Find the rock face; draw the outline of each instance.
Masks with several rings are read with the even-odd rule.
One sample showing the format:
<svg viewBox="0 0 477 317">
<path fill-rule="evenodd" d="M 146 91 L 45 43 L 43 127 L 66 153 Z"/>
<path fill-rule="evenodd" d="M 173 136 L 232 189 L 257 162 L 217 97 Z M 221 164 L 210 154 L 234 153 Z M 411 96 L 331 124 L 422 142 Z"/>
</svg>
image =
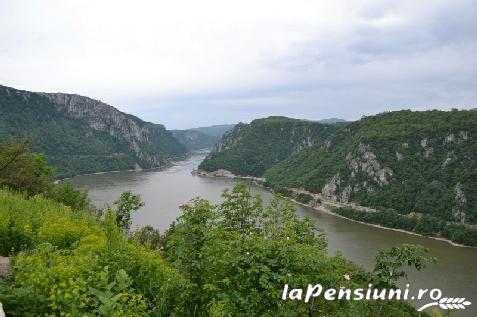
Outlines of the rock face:
<svg viewBox="0 0 477 317">
<path fill-rule="evenodd" d="M 358 192 L 363 189 L 369 192 L 374 190 L 373 186 L 382 187 L 388 185 L 393 175 L 392 169 L 381 164 L 378 160 L 377 156 L 371 150 L 371 146 L 360 143 L 355 154 L 348 152 L 345 158 L 350 172 L 346 173 L 344 182 L 340 176 L 339 172 L 326 182 L 321 191 L 324 197 L 332 201 L 345 203 L 349 202 L 353 192 Z M 360 174 L 367 179 L 361 183 L 358 179 L 361 179 Z"/>
<path fill-rule="evenodd" d="M 359 155 L 355 156 L 350 152 L 347 154 L 346 159 L 349 165 L 351 172 L 352 178 L 357 173 L 361 171 L 365 173 L 380 186 L 388 185 L 393 172 L 390 168 L 386 167 L 382 167 L 378 161 L 376 155 L 370 150 L 370 146 L 360 143 L 358 150 L 358 154 Z"/>
<path fill-rule="evenodd" d="M 7 279 L 11 277 L 10 261 L 8 257 L 1 257 L 0 255 L 0 278 L 2 278 Z"/>
<path fill-rule="evenodd" d="M 186 153 L 185 147 L 175 140 L 171 133 L 165 129 L 163 125 L 145 122 L 134 116 L 124 113 L 109 105 L 97 100 L 86 97 L 73 94 L 57 93 L 40 93 L 54 103 L 59 111 L 64 112 L 77 119 L 82 119 L 93 129 L 106 132 L 113 137 L 126 142 L 131 150 L 135 153 L 138 159 L 137 164 L 142 168 L 159 167 L 163 165 L 165 157 Z M 171 149 L 167 149 L 170 145 Z"/>
<path fill-rule="evenodd" d="M 459 183 L 457 183 L 454 188 L 455 196 L 455 204 L 453 208 L 452 207 L 452 212 L 455 218 L 463 224 L 465 223 L 466 215 L 463 209 L 467 201 L 463 190 L 462 189 L 462 185 Z"/>
<path fill-rule="evenodd" d="M 118 170 L 141 169 L 160 167 L 166 164 L 168 159 L 185 154 L 188 150 L 174 138 L 162 125 L 145 122 L 134 116 L 122 112 L 109 105 L 97 100 L 82 96 L 62 93 L 41 93 L 18 90 L 0 85 L 0 142 L 10 138 L 18 139 L 29 138 L 32 142 L 31 151 L 45 153 L 50 164 L 56 168 L 56 177 L 61 178 L 81 174 Z"/>
</svg>

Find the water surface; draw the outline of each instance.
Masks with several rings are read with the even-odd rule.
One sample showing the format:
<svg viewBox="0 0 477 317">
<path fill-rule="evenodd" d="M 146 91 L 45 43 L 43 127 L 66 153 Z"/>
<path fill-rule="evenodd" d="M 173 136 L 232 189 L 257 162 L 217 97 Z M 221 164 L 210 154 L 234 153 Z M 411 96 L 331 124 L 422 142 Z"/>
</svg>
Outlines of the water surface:
<svg viewBox="0 0 477 317">
<path fill-rule="evenodd" d="M 347 220 L 297 205 L 297 213 L 310 216 L 327 235 L 330 255 L 340 252 L 348 258 L 368 269 L 372 269 L 375 252 L 400 243 L 414 243 L 424 245 L 430 249 L 430 254 L 438 258 L 438 263 L 421 272 L 409 272 L 409 280 L 412 289 L 421 288 L 440 288 L 446 297 L 464 297 L 473 302 L 477 299 L 477 249 L 455 247 L 445 242 L 432 239 L 374 227 Z M 171 167 L 164 170 L 120 172 L 78 176 L 73 179 L 73 183 L 80 188 L 87 189 L 95 206 L 102 207 L 113 201 L 124 191 L 129 190 L 140 195 L 146 206 L 133 216 L 133 226 L 151 225 L 163 231 L 167 229 L 172 221 L 180 215 L 179 205 L 197 196 L 215 202 L 220 201 L 220 194 L 226 188 L 231 188 L 238 181 L 227 179 L 215 179 L 192 176 L 191 171 L 203 160 L 204 154 L 198 153 L 183 161 L 177 162 Z M 452 316 L 477 316 L 477 302 L 462 311 Z M 252 186 L 252 192 L 263 195 L 265 202 L 272 196 L 269 192 L 261 188 Z M 320 281 L 309 281 L 314 284 Z"/>
</svg>

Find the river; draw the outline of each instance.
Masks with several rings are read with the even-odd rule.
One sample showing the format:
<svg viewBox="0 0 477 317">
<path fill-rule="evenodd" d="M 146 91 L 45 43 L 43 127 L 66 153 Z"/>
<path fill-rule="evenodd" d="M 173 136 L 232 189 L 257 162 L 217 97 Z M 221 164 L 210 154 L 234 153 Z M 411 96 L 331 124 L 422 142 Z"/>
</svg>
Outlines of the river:
<svg viewBox="0 0 477 317">
<path fill-rule="evenodd" d="M 437 288 L 441 289 L 445 297 L 464 297 L 473 302 L 477 299 L 477 249 L 457 247 L 444 242 L 424 237 L 373 227 L 344 219 L 308 208 L 297 205 L 297 214 L 311 217 L 326 234 L 329 245 L 329 255 L 338 252 L 369 270 L 372 269 L 374 256 L 377 251 L 401 243 L 412 243 L 424 245 L 430 249 L 430 255 L 437 257 L 438 263 L 420 272 L 409 271 L 409 280 L 412 289 L 423 288 Z M 77 187 L 88 190 L 89 196 L 94 204 L 100 208 L 113 201 L 124 191 L 131 191 L 140 195 L 146 205 L 133 216 L 133 226 L 151 225 L 163 231 L 167 229 L 173 220 L 180 215 L 179 205 L 192 198 L 200 196 L 213 202 L 218 202 L 222 191 L 235 185 L 237 180 L 208 178 L 192 176 L 191 171 L 198 166 L 205 154 L 197 152 L 184 161 L 175 162 L 173 166 L 163 170 L 117 172 L 77 176 L 71 180 Z M 455 312 L 452 316 L 477 316 L 477 303 L 474 303 L 464 311 Z M 252 192 L 263 195 L 265 202 L 272 196 L 263 188 L 252 186 Z M 310 283 L 317 283 L 320 281 L 310 281 Z"/>
</svg>

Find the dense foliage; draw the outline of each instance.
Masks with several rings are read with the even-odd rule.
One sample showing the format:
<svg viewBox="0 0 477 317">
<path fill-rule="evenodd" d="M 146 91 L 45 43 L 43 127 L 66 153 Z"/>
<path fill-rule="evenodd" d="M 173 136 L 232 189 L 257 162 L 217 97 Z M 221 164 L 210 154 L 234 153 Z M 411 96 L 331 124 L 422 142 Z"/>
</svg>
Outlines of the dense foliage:
<svg viewBox="0 0 477 317">
<path fill-rule="evenodd" d="M 362 211 L 346 207 L 332 209 L 335 213 L 351 219 L 369 223 L 376 224 L 391 228 L 395 228 L 417 233 L 427 236 L 441 237 L 460 244 L 477 247 L 477 230 L 465 226 L 461 224 L 450 224 L 429 215 L 418 216 L 414 214 L 408 215 L 403 215 L 392 210 L 372 212 Z"/>
<path fill-rule="evenodd" d="M 224 202 L 215 206 L 204 200 L 196 199 L 182 206 L 183 214 L 163 238 L 165 251 L 154 250 L 150 244 L 141 245 L 139 238 L 144 232 L 128 236 L 117 225 L 117 210 L 107 210 L 102 220 L 88 210 L 76 211 L 38 195 L 30 198 L 7 190 L 0 190 L 0 237 L 9 237 L 0 241 L 1 249 L 15 255 L 13 280 L 0 283 L 0 300 L 9 316 L 47 315 L 84 316 L 375 316 L 420 316 L 415 310 L 403 302 L 387 301 L 325 301 L 321 297 L 308 303 L 280 300 L 284 283 L 300 288 L 317 281 L 325 287 L 366 287 L 370 282 L 383 287 L 391 287 L 401 275 L 396 274 L 396 280 L 390 280 L 386 270 L 404 273 L 401 269 L 409 264 L 417 268 L 423 268 L 429 259 L 422 255 L 423 248 L 411 246 L 397 247 L 378 256 L 375 271 L 367 273 L 341 256 L 327 257 L 326 252 L 326 240 L 307 219 L 298 219 L 291 204 L 276 197 L 268 207 L 263 207 L 259 197 L 253 197 L 242 184 L 223 194 Z M 397 256 L 404 260 L 400 265 L 389 267 L 387 258 Z"/>
<path fill-rule="evenodd" d="M 71 117 L 64 111 L 60 111 L 51 100 L 41 94 L 18 90 L 11 88 L 0 86 L 0 142 L 12 138 L 19 140 L 26 138 L 31 139 L 31 147 L 34 152 L 46 153 L 48 162 L 56 168 L 56 177 L 60 178 L 73 175 L 103 171 L 134 169 L 137 163 L 144 167 L 148 167 L 148 163 L 136 154 L 125 141 L 112 136 L 108 133 L 91 128 L 84 119 Z M 183 154 L 185 150 L 172 136 L 169 132 L 162 128 L 156 128 L 150 145 L 138 144 L 144 153 L 162 154 L 165 159 L 171 156 Z M 143 125 L 151 124 L 142 121 L 136 117 L 130 116 L 129 118 Z"/>
<path fill-rule="evenodd" d="M 325 185 L 335 178 L 334 198 L 339 200 L 345 191 L 348 199 L 366 206 L 389 208 L 404 214 L 413 212 L 427 214 L 443 221 L 477 223 L 477 189 L 475 185 L 477 178 L 477 111 L 455 111 L 446 112 L 440 111 L 412 112 L 408 111 L 391 112 L 364 118 L 348 126 L 331 137 L 327 143 L 308 148 L 277 164 L 266 173 L 267 182 L 273 187 L 303 187 L 313 192 L 323 192 Z"/>
<path fill-rule="evenodd" d="M 315 122 L 292 119 L 284 117 L 270 117 L 268 118 L 255 120 L 248 124 L 239 123 L 230 132 L 226 133 L 222 139 L 200 165 L 199 168 L 206 171 L 213 171 L 219 169 L 226 169 L 237 175 L 262 176 L 267 169 L 301 149 L 324 140 L 340 126 L 336 125 L 327 125 Z"/>
<path fill-rule="evenodd" d="M 16 255 L 14 261 L 14 277 L 11 283 L 3 284 L 0 288 L 0 297 L 8 316 L 49 315 L 92 316 L 121 316 L 170 315 L 174 312 L 179 313 L 182 308 L 179 303 L 185 303 L 182 293 L 187 290 L 187 281 L 164 261 L 160 252 L 147 249 L 129 241 L 117 226 L 114 211 L 107 212 L 103 221 L 98 220 L 96 216 L 87 210 L 74 212 L 70 208 L 39 196 L 28 198 L 2 189 L 0 193 L 0 238 L 0 249 Z"/>
</svg>

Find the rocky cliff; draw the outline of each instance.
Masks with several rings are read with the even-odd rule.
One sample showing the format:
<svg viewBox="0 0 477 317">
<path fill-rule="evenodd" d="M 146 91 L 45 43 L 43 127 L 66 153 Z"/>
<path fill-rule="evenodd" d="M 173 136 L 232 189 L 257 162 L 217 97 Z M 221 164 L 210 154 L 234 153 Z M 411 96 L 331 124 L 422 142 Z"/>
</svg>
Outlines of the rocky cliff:
<svg viewBox="0 0 477 317">
<path fill-rule="evenodd" d="M 46 153 L 51 164 L 57 168 L 57 176 L 62 177 L 77 174 L 103 171 L 160 167 L 166 164 L 167 159 L 185 154 L 188 150 L 174 138 L 162 125 L 146 122 L 134 116 L 122 112 L 111 106 L 100 101 L 79 95 L 59 93 L 38 93 L 18 90 L 0 85 L 0 141 L 11 137 L 16 138 L 29 137 L 33 142 L 33 150 Z"/>
<path fill-rule="evenodd" d="M 97 100 L 86 97 L 73 94 L 57 93 L 40 93 L 54 103 L 59 112 L 63 112 L 74 118 L 83 120 L 93 129 L 106 132 L 111 136 L 126 143 L 131 151 L 133 151 L 137 157 L 137 164 L 142 168 L 158 167 L 163 164 L 165 158 L 182 154 L 186 151 L 185 147 L 175 140 L 171 132 L 167 131 L 163 125 L 145 122 L 134 116 L 124 113 L 109 105 Z"/>
</svg>

